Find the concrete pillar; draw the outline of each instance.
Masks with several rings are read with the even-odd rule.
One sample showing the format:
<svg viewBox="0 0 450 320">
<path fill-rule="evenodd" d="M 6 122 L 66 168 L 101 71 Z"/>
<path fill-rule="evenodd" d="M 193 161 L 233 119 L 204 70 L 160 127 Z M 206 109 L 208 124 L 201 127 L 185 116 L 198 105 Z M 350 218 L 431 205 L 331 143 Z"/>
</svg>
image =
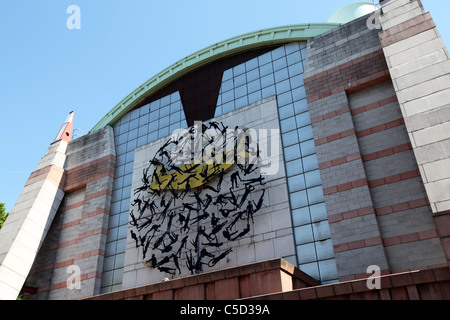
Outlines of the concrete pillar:
<svg viewBox="0 0 450 320">
<path fill-rule="evenodd" d="M 71 124 L 73 113 L 66 122 L 55 140 L 50 146 L 45 155 L 41 160 L 35 170 L 30 176 L 24 188 L 0 232 L 0 300 L 12 300 L 16 299 L 21 290 L 53 219 L 64 196 L 62 184 L 65 176 L 64 167 L 67 146 L 71 133 Z"/>
</svg>

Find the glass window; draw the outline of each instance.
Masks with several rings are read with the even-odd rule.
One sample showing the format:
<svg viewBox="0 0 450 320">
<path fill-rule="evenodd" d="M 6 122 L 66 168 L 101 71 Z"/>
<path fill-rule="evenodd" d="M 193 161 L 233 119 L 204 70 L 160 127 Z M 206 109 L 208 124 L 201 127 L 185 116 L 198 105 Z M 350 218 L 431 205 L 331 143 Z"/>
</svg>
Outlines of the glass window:
<svg viewBox="0 0 450 320">
<path fill-rule="evenodd" d="M 158 131 L 155 131 L 148 134 L 148 143 L 155 141 L 158 139 Z"/>
<path fill-rule="evenodd" d="M 259 81 L 259 70 L 258 68 L 253 70 L 252 70 L 248 72 L 247 73 L 247 80 L 248 82 L 258 79 Z"/>
<path fill-rule="evenodd" d="M 234 77 L 235 77 L 242 74 L 246 72 L 245 63 L 243 63 L 239 65 L 234 67 L 233 69 L 233 73 Z"/>
<path fill-rule="evenodd" d="M 248 92 L 251 93 L 261 89 L 260 81 L 258 78 L 257 80 L 250 82 L 247 84 Z"/>
<path fill-rule="evenodd" d="M 286 172 L 287 176 L 297 175 L 298 174 L 303 173 L 303 168 L 301 159 L 296 159 L 298 160 L 291 161 L 286 163 Z"/>
<path fill-rule="evenodd" d="M 168 116 L 160 118 L 159 122 L 159 126 L 160 128 L 168 126 L 170 124 L 169 117 L 170 116 Z"/>
<path fill-rule="evenodd" d="M 307 189 L 308 198 L 309 204 L 314 204 L 319 203 L 324 201 L 324 198 L 322 186 L 320 186 L 316 187 Z"/>
<path fill-rule="evenodd" d="M 318 169 L 318 163 L 316 155 L 314 155 L 316 154 L 305 157 L 302 158 L 303 163 L 303 167 L 305 172 L 310 171 L 317 169 Z"/>
<path fill-rule="evenodd" d="M 170 111 L 171 113 L 179 111 L 182 109 L 182 105 L 180 100 L 175 102 L 170 105 Z"/>
<path fill-rule="evenodd" d="M 320 172 L 319 170 L 316 170 L 305 173 L 306 188 L 307 187 L 309 188 L 314 187 L 320 185 L 321 185 L 321 181 Z"/>
<path fill-rule="evenodd" d="M 280 107 L 288 104 L 293 102 L 292 100 L 292 96 L 290 91 L 283 93 L 278 95 L 277 98 L 278 104 Z"/>
<path fill-rule="evenodd" d="M 161 107 L 165 106 L 170 104 L 170 95 L 166 96 L 161 99 Z"/>
<path fill-rule="evenodd" d="M 313 222 L 315 222 L 322 221 L 327 219 L 327 214 L 326 207 L 325 203 L 318 203 L 320 204 L 312 205 L 310 206 L 311 218 Z"/>
<path fill-rule="evenodd" d="M 224 104 L 233 100 L 234 100 L 234 90 L 232 90 L 222 93 L 222 103 Z"/>
<path fill-rule="evenodd" d="M 330 259 L 334 258 L 334 254 L 333 247 L 331 239 L 327 239 L 325 240 L 316 242 L 317 257 L 319 260 L 323 260 Z"/>
<path fill-rule="evenodd" d="M 288 73 L 287 68 L 282 68 L 284 69 L 279 70 L 274 73 L 276 83 L 277 82 L 279 82 L 285 80 L 289 78 L 289 74 Z M 288 80 L 287 80 L 288 82 L 290 81 Z"/>
<path fill-rule="evenodd" d="M 304 84 L 303 75 L 298 75 L 290 78 L 291 89 L 292 88 L 296 88 L 300 86 L 304 86 Z"/>
<path fill-rule="evenodd" d="M 274 80 L 274 76 L 273 74 L 269 74 L 261 78 L 261 87 L 264 88 L 268 86 L 273 85 L 275 83 Z"/>
<path fill-rule="evenodd" d="M 144 126 L 142 125 L 147 125 L 149 121 L 149 115 L 148 113 L 142 116 L 140 116 L 139 121 L 139 127 Z"/>
<path fill-rule="evenodd" d="M 293 117 L 291 117 L 280 121 L 281 125 L 281 131 L 283 132 L 287 132 L 296 129 L 296 125 L 295 118 Z"/>
<path fill-rule="evenodd" d="M 229 69 L 223 72 L 223 76 L 222 81 L 224 81 L 232 78 L 233 77 L 233 73 L 232 69 Z"/>
<path fill-rule="evenodd" d="M 301 50 L 298 42 L 292 42 L 290 43 L 289 43 L 284 46 L 285 48 L 286 54 L 289 54 L 293 52 Z"/>
<path fill-rule="evenodd" d="M 301 62 L 301 55 L 299 51 L 297 51 L 291 54 L 287 55 L 287 61 L 288 65 L 292 65 L 296 63 Z"/>
<path fill-rule="evenodd" d="M 268 52 L 258 57 L 258 61 L 260 66 L 264 65 L 272 61 L 272 57 L 270 52 Z"/>
<path fill-rule="evenodd" d="M 253 103 L 257 101 L 260 101 L 262 99 L 262 95 L 261 90 L 259 90 L 253 93 L 249 94 L 248 98 L 249 100 L 249 104 Z"/>
<path fill-rule="evenodd" d="M 259 69 L 261 77 L 265 76 L 269 74 L 273 73 L 273 68 L 272 63 L 268 63 L 270 64 L 263 65 L 259 67 Z"/>
<path fill-rule="evenodd" d="M 169 128 L 168 126 L 160 129 L 159 128 L 158 134 L 158 138 L 168 137 L 167 136 L 169 135 Z"/>
<path fill-rule="evenodd" d="M 242 86 L 235 88 L 235 98 L 237 99 L 244 96 L 245 95 L 247 95 L 247 87 L 246 85 L 242 85 Z"/>
<path fill-rule="evenodd" d="M 313 133 L 311 125 L 307 125 L 309 126 L 306 126 L 297 130 L 299 137 L 300 141 L 306 141 L 312 139 L 313 139 Z"/>
<path fill-rule="evenodd" d="M 225 114 L 234 110 L 234 100 L 229 102 L 228 102 L 223 105 L 222 108 L 223 110 L 223 114 Z"/>
<path fill-rule="evenodd" d="M 328 259 L 330 260 L 319 261 L 318 263 L 322 280 L 323 281 L 330 280 L 334 280 L 338 279 L 338 275 L 337 270 L 335 259 Z"/>
<path fill-rule="evenodd" d="M 250 60 L 245 63 L 246 69 L 247 71 L 252 70 L 258 67 L 258 58 L 254 58 Z"/>
<path fill-rule="evenodd" d="M 311 225 L 306 225 L 297 227 L 294 228 L 295 240 L 296 244 L 302 244 L 312 242 L 314 241 L 314 239 Z"/>
<path fill-rule="evenodd" d="M 315 147 L 314 140 L 308 140 L 310 141 L 301 142 L 300 145 L 301 152 L 303 157 L 315 154 Z M 301 136 L 300 139 L 301 141 Z"/>
<path fill-rule="evenodd" d="M 301 100 L 301 99 L 305 99 L 306 97 L 305 87 L 303 86 L 297 88 L 293 90 L 292 89 L 292 94 L 294 101 Z"/>
<path fill-rule="evenodd" d="M 147 144 L 147 134 L 146 132 L 145 136 L 142 136 L 138 138 L 137 143 L 137 147 L 140 147 L 146 144 Z"/>
<path fill-rule="evenodd" d="M 263 99 L 271 96 L 274 96 L 276 92 L 275 90 L 275 86 L 273 85 L 270 86 L 262 89 L 262 97 Z"/>
<path fill-rule="evenodd" d="M 160 100 L 156 100 L 156 101 L 150 103 L 150 112 L 153 112 L 158 110 L 160 105 Z"/>
<path fill-rule="evenodd" d="M 283 57 L 281 58 L 273 61 L 273 67 L 274 71 L 276 71 L 287 67 L 287 62 L 285 57 Z"/>
<path fill-rule="evenodd" d="M 301 264 L 305 263 L 309 263 L 317 260 L 314 243 L 307 243 L 309 244 L 305 244 L 297 246 L 298 262 Z"/>
<path fill-rule="evenodd" d="M 129 124 L 129 130 L 132 130 L 138 128 L 139 124 L 139 118 L 138 118 L 131 120 Z"/>
<path fill-rule="evenodd" d="M 172 113 L 170 116 L 170 123 L 173 124 L 177 122 L 181 121 L 181 111 L 179 111 Z"/>
<path fill-rule="evenodd" d="M 133 140 L 131 139 L 136 139 L 138 134 L 138 130 L 137 128 L 128 132 L 128 141 Z"/>
<path fill-rule="evenodd" d="M 294 115 L 294 111 L 293 104 L 289 104 L 285 106 L 279 108 L 279 111 L 280 119 L 284 119 L 288 117 L 290 117 Z"/>
<path fill-rule="evenodd" d="M 291 77 L 297 75 L 302 74 L 303 72 L 303 64 L 300 62 L 292 65 L 291 65 L 288 67 L 289 73 Z"/>
<path fill-rule="evenodd" d="M 299 226 L 312 223 L 311 222 L 310 214 L 309 212 L 309 208 L 307 207 L 302 208 L 293 210 L 292 211 L 293 222 L 294 226 Z"/>
<path fill-rule="evenodd" d="M 300 158 L 300 153 L 299 146 L 297 145 L 292 145 L 294 146 L 286 147 L 284 153 L 285 161 L 288 161 L 293 160 L 297 158 Z"/>
<path fill-rule="evenodd" d="M 233 89 L 234 85 L 233 79 L 229 79 L 231 80 L 224 81 L 222 84 L 222 88 L 221 86 L 222 92 L 230 91 L 229 90 Z"/>
<path fill-rule="evenodd" d="M 290 90 L 290 84 L 289 80 L 283 80 L 285 81 L 277 82 L 276 85 L 277 94 L 281 95 L 279 94 L 286 92 Z M 289 93 L 290 95 L 290 92 Z"/>
<path fill-rule="evenodd" d="M 160 116 L 161 118 L 166 116 L 170 114 L 170 105 L 169 105 L 162 107 L 160 110 Z"/>
<path fill-rule="evenodd" d="M 315 279 L 320 280 L 320 276 L 319 272 L 318 263 L 316 262 L 311 262 L 313 263 L 301 264 L 299 265 L 299 269 L 304 272 L 306 273 Z"/>
<path fill-rule="evenodd" d="M 307 196 L 306 190 L 302 190 L 304 191 L 299 191 L 291 194 L 291 196 L 290 196 L 292 208 L 295 209 L 307 206 L 308 205 Z"/>
<path fill-rule="evenodd" d="M 133 120 L 139 118 L 139 111 L 140 113 L 139 109 L 134 109 L 136 110 L 132 110 L 130 113 L 130 120 Z"/>
<path fill-rule="evenodd" d="M 299 113 L 307 112 L 308 110 L 307 100 L 305 99 L 302 100 L 294 102 L 294 109 L 296 114 L 301 114 Z"/>
<path fill-rule="evenodd" d="M 247 95 L 244 95 L 243 97 L 236 99 L 235 104 L 235 109 L 237 109 L 245 106 L 248 105 L 248 100 Z"/>
<path fill-rule="evenodd" d="M 304 175 L 302 174 L 300 175 L 299 175 L 287 178 L 288 182 L 289 190 L 289 192 L 293 192 L 303 190 L 306 188 Z"/>
<path fill-rule="evenodd" d="M 149 118 L 149 120 L 150 122 L 155 121 L 159 119 L 159 110 L 158 110 L 151 112 Z"/>
<path fill-rule="evenodd" d="M 146 136 L 148 132 L 148 126 L 146 125 L 141 125 L 143 126 L 139 126 L 138 131 L 138 137 L 142 137 L 145 133 Z"/>
<path fill-rule="evenodd" d="M 310 112 L 303 112 L 305 113 L 298 114 L 296 117 L 297 125 L 299 128 L 307 125 L 311 124 L 309 113 Z"/>
<path fill-rule="evenodd" d="M 273 61 L 274 60 L 275 60 L 281 57 L 285 56 L 285 51 L 284 46 L 280 46 L 282 47 L 279 47 L 271 51 Z"/>
<path fill-rule="evenodd" d="M 298 143 L 298 136 L 296 130 L 285 133 L 282 135 L 282 139 L 284 147 L 285 147 Z"/>
<path fill-rule="evenodd" d="M 237 87 L 245 84 L 246 82 L 246 76 L 245 74 L 241 74 L 241 75 L 235 77 L 234 80 L 234 87 Z"/>
</svg>

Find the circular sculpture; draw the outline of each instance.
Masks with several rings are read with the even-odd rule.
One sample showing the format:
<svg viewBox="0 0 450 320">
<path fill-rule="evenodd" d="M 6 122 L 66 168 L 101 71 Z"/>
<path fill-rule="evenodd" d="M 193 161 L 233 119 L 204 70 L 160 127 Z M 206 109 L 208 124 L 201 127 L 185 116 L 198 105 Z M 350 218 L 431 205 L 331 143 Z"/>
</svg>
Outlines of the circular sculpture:
<svg viewBox="0 0 450 320">
<path fill-rule="evenodd" d="M 201 124 L 173 135 L 157 152 L 143 171 L 141 187 L 135 189 L 130 212 L 131 237 L 135 242 L 136 247 L 142 249 L 142 258 L 146 266 L 171 274 L 182 274 L 182 269 L 187 268 L 192 275 L 203 270 L 203 266 L 213 267 L 232 252 L 229 243 L 250 235 L 254 221 L 253 217 L 263 206 L 265 190 L 260 187 L 264 184 L 264 177 L 260 174 L 259 161 L 259 147 L 254 136 L 247 130 L 238 128 L 230 129 L 216 122 L 210 122 L 208 126 Z"/>
</svg>

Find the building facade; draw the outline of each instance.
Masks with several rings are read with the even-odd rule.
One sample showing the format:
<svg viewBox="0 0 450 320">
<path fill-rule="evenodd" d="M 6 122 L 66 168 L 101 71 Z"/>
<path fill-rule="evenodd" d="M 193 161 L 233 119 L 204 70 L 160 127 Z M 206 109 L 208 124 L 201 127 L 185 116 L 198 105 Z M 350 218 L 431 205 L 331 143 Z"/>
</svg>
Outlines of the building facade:
<svg viewBox="0 0 450 320">
<path fill-rule="evenodd" d="M 187 57 L 149 80 L 118 104 L 86 135 L 70 141 L 73 113 L 31 177 L 0 233 L 2 244 L 0 278 L 4 298 L 25 290 L 25 299 L 76 299 L 94 297 L 173 299 L 193 296 L 200 299 L 241 298 L 286 292 L 299 299 L 305 287 L 312 287 L 318 299 L 321 288 L 334 288 L 329 296 L 338 296 L 337 286 L 370 276 L 374 266 L 384 280 L 380 294 L 366 298 L 398 297 L 387 289 L 386 281 L 399 273 L 421 270 L 434 275 L 428 282 L 436 298 L 448 299 L 450 246 L 450 196 L 449 147 L 449 55 L 429 13 L 425 12 L 419 0 L 383 0 L 379 9 L 361 3 L 341 9 L 328 23 L 289 26 L 255 32 L 224 41 Z M 409 286 L 406 295 L 410 298 L 429 297 L 418 288 Z M 219 287 L 235 293 L 225 297 L 219 295 Z"/>
</svg>

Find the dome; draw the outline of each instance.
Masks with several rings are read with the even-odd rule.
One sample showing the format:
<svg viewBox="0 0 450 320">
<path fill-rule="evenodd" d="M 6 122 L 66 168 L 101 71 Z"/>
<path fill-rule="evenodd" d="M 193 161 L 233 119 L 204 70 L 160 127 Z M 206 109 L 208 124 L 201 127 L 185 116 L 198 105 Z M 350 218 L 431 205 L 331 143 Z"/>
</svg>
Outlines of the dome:
<svg viewBox="0 0 450 320">
<path fill-rule="evenodd" d="M 373 12 L 379 8 L 371 2 L 357 2 L 346 6 L 340 9 L 332 15 L 328 21 L 328 23 L 339 23 L 343 24 Z"/>
</svg>

